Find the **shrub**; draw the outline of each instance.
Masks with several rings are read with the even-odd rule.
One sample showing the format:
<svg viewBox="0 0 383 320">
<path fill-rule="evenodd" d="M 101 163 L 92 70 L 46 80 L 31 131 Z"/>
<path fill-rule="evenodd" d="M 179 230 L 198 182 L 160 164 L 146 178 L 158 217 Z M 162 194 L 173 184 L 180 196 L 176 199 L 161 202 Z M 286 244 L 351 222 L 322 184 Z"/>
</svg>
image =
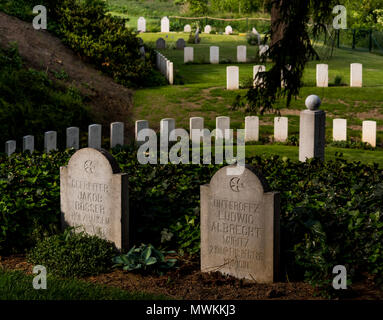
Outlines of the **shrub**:
<svg viewBox="0 0 383 320">
<path fill-rule="evenodd" d="M 102 239 L 96 236 L 91 236 L 81 232 L 76 234 L 73 229 L 68 228 L 61 234 L 56 234 L 38 242 L 36 246 L 28 253 L 27 258 L 28 262 L 37 265 L 42 265 L 46 267 L 48 272 L 57 276 L 66 277 L 81 277 L 93 275 L 108 271 L 111 266 L 112 258 L 117 253 L 113 243 Z"/>
<path fill-rule="evenodd" d="M 257 46 L 259 44 L 258 40 L 258 36 L 252 33 L 248 33 L 246 37 L 247 41 L 248 44 L 253 46 Z"/>
</svg>

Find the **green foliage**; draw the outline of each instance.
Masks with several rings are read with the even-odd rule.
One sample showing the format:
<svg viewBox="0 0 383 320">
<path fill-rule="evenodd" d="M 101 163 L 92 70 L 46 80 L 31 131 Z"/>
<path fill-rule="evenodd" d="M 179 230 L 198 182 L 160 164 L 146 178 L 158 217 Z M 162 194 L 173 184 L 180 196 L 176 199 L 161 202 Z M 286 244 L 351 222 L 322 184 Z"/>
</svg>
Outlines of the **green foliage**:
<svg viewBox="0 0 383 320">
<path fill-rule="evenodd" d="M 28 253 L 27 258 L 29 262 L 35 265 L 42 265 L 46 267 L 48 273 L 64 277 L 80 277 L 93 275 L 108 271 L 111 266 L 111 261 L 116 252 L 114 244 L 108 241 L 102 239 L 96 236 L 91 236 L 83 232 L 75 233 L 73 229 L 68 228 L 61 234 L 57 234 L 46 238 L 38 242 L 36 246 Z"/>
<path fill-rule="evenodd" d="M 208 12 L 208 0 L 186 0 L 187 4 L 188 2 L 190 12 L 194 14 L 201 15 L 206 15 Z"/>
<path fill-rule="evenodd" d="M 258 36 L 252 33 L 248 33 L 246 37 L 247 42 L 249 45 L 256 46 L 258 45 Z"/>
<path fill-rule="evenodd" d="M 368 150 L 372 150 L 376 149 L 369 144 L 370 143 L 359 141 L 349 140 L 347 141 L 333 141 L 328 144 L 330 146 L 338 147 L 343 148 L 356 149 Z"/>
<path fill-rule="evenodd" d="M 25 135 L 30 134 L 35 135 L 36 143 L 37 148 L 42 148 L 43 144 L 43 131 L 56 130 L 59 136 L 65 136 L 65 127 L 76 126 L 84 128 L 88 125 L 91 120 L 89 109 L 84 104 L 82 96 L 72 88 L 67 89 L 60 87 L 49 79 L 46 73 L 24 68 L 16 46 L 13 46 L 6 50 L 0 50 L 0 135 L 2 141 L 18 139 Z"/>
<path fill-rule="evenodd" d="M 140 270 L 141 269 L 145 271 L 155 271 L 161 273 L 175 266 L 177 259 L 165 259 L 165 254 L 173 253 L 175 252 L 162 252 L 156 249 L 150 244 L 148 245 L 142 244 L 138 247 L 133 246 L 127 254 L 116 256 L 112 259 L 115 264 L 114 267 L 122 267 L 123 270 L 128 271 Z"/>
</svg>

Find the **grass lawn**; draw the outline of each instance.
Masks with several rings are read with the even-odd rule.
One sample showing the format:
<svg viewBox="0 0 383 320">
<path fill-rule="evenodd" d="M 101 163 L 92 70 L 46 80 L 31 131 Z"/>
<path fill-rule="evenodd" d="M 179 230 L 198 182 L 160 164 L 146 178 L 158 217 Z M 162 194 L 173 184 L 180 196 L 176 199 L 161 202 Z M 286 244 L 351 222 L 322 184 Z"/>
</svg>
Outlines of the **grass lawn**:
<svg viewBox="0 0 383 320">
<path fill-rule="evenodd" d="M 0 270 L 0 300 L 165 300 L 170 299 L 164 296 L 159 296 L 143 293 L 137 293 L 125 291 L 117 288 L 107 287 L 95 284 L 88 283 L 84 281 L 73 279 L 60 279 L 50 276 L 47 279 L 47 290 L 35 290 L 32 285 L 33 275 L 27 275 L 23 272 L 19 271 L 8 271 Z"/>
</svg>

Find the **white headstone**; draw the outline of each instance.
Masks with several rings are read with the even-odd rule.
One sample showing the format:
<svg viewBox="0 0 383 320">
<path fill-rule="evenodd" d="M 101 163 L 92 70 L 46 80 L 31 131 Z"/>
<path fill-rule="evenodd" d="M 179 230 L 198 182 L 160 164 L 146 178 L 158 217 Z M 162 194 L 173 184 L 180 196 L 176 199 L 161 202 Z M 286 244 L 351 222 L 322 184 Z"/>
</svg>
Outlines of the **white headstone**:
<svg viewBox="0 0 383 320">
<path fill-rule="evenodd" d="M 140 131 L 144 129 L 148 129 L 149 128 L 149 124 L 147 120 L 137 120 L 135 123 L 135 139 L 137 142 L 138 135 Z M 142 142 L 141 142 L 139 143 L 144 143 Z"/>
<path fill-rule="evenodd" d="M 30 135 L 26 135 L 28 136 L 24 136 L 23 139 L 22 148 L 23 152 L 28 151 L 30 151 L 32 153 L 34 150 L 34 136 Z"/>
<path fill-rule="evenodd" d="M 211 46 L 210 49 L 210 63 L 213 64 L 219 64 L 219 47 L 217 46 Z"/>
<path fill-rule="evenodd" d="M 170 62 L 169 65 L 168 75 L 169 74 L 168 80 L 170 85 L 173 85 L 174 81 L 174 69 L 173 62 Z"/>
<path fill-rule="evenodd" d="M 137 30 L 140 32 L 146 32 L 146 21 L 144 17 L 140 17 L 138 20 L 137 25 Z"/>
<path fill-rule="evenodd" d="M 239 88 L 239 67 L 235 66 L 229 66 L 231 67 L 227 67 L 227 90 L 238 90 Z"/>
<path fill-rule="evenodd" d="M 14 140 L 10 140 L 5 143 L 5 152 L 7 156 L 11 156 L 12 154 L 16 152 L 16 141 Z"/>
<path fill-rule="evenodd" d="M 122 146 L 124 145 L 124 123 L 120 122 L 113 122 L 112 124 L 111 122 L 110 133 L 110 147 L 113 148 L 119 145 Z"/>
<path fill-rule="evenodd" d="M 218 272 L 230 275 L 240 279 L 246 279 L 260 283 L 269 283 L 278 281 L 279 275 L 280 235 L 280 194 L 276 192 L 271 192 L 264 178 L 251 167 L 247 165 L 240 175 L 228 175 L 228 167 L 223 167 L 212 177 L 210 184 L 201 186 L 200 191 L 201 197 L 200 201 L 201 223 L 201 272 Z"/>
<path fill-rule="evenodd" d="M 247 47 L 243 45 L 239 46 L 237 46 L 237 62 L 246 62 L 247 60 Z"/>
<path fill-rule="evenodd" d="M 171 130 L 172 132 L 175 128 L 175 119 L 171 118 L 165 118 L 160 121 L 160 135 L 163 137 L 169 137 Z"/>
<path fill-rule="evenodd" d="M 192 47 L 185 47 L 184 50 L 184 63 L 191 62 L 195 61 L 194 60 L 194 48 Z"/>
<path fill-rule="evenodd" d="M 228 34 L 232 34 L 233 31 L 231 26 L 227 26 L 225 29 L 225 34 L 230 35 Z"/>
<path fill-rule="evenodd" d="M 317 87 L 328 87 L 328 64 L 317 64 L 316 67 L 316 83 Z"/>
<path fill-rule="evenodd" d="M 55 131 L 49 131 L 44 133 L 44 148 L 45 152 L 49 153 L 50 151 L 57 150 L 57 132 Z"/>
<path fill-rule="evenodd" d="M 188 24 L 184 26 L 184 32 L 186 33 L 190 33 L 191 31 L 191 26 Z"/>
<path fill-rule="evenodd" d="M 190 131 L 190 139 L 192 139 L 193 133 L 192 135 L 192 130 L 195 129 L 203 130 L 204 128 L 204 118 L 202 117 L 191 117 L 189 121 Z"/>
<path fill-rule="evenodd" d="M 345 119 L 333 119 L 333 141 L 347 141 L 347 120 Z"/>
<path fill-rule="evenodd" d="M 255 65 L 253 68 L 253 72 L 254 86 L 258 85 L 256 84 L 260 84 L 262 83 L 262 79 L 258 78 L 256 78 L 257 74 L 260 72 L 264 72 L 266 71 L 266 67 L 263 65 Z"/>
<path fill-rule="evenodd" d="M 353 87 L 362 87 L 363 71 L 363 69 L 362 64 L 358 63 L 352 63 L 350 66 L 350 86 Z"/>
<path fill-rule="evenodd" d="M 212 29 L 210 25 L 206 25 L 204 29 L 204 33 L 209 34 L 211 34 L 209 33 L 213 30 Z"/>
<path fill-rule="evenodd" d="M 364 142 L 369 143 L 372 147 L 376 147 L 376 132 L 377 130 L 376 121 L 363 121 L 362 124 L 362 142 Z"/>
<path fill-rule="evenodd" d="M 283 142 L 287 141 L 288 135 L 288 118 L 286 117 L 275 117 L 274 120 L 274 140 L 278 142 Z"/>
<path fill-rule="evenodd" d="M 168 18 L 167 17 L 163 17 L 161 20 L 161 32 L 166 33 L 168 33 L 170 30 L 170 22 Z"/>
<path fill-rule="evenodd" d="M 263 56 L 263 55 L 267 54 L 268 49 L 269 51 L 269 46 L 267 45 L 259 45 L 259 56 Z"/>
<path fill-rule="evenodd" d="M 220 117 L 216 117 L 216 138 L 219 139 L 223 139 L 224 137 L 228 137 L 229 131 L 226 131 L 230 129 L 230 117 L 224 116 L 218 116 Z"/>
<path fill-rule="evenodd" d="M 93 124 L 88 126 L 88 147 L 100 150 L 101 149 L 102 131 L 102 126 L 99 124 Z"/>
<path fill-rule="evenodd" d="M 104 239 L 114 242 L 117 248 L 126 250 L 128 246 L 129 214 L 128 213 L 128 175 L 120 172 L 119 166 L 114 158 L 104 150 L 99 151 L 91 148 L 85 148 L 76 152 L 69 160 L 68 166 L 60 168 L 60 190 L 62 221 L 62 228 L 75 227 L 78 232 L 84 231 L 91 235 L 96 235 Z"/>
<path fill-rule="evenodd" d="M 245 142 L 252 141 L 259 141 L 259 117 L 257 116 L 246 116 L 245 119 Z"/>
<path fill-rule="evenodd" d="M 69 149 L 74 148 L 72 149 L 78 150 L 79 148 L 79 128 L 77 127 L 70 127 L 66 129 L 66 148 Z"/>
</svg>

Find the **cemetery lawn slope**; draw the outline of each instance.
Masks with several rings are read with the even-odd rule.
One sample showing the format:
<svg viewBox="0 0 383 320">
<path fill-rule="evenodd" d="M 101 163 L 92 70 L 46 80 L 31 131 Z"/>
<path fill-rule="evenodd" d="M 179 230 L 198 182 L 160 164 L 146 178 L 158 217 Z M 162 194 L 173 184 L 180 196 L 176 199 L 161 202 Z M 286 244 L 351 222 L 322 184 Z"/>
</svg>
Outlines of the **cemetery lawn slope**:
<svg viewBox="0 0 383 320">
<path fill-rule="evenodd" d="M 62 44 L 60 40 L 48 32 L 39 30 L 34 30 L 32 24 L 23 21 L 0 12 L 0 46 L 7 47 L 16 42 L 20 54 L 27 66 L 47 73 L 49 77 L 65 86 L 77 88 L 83 95 L 87 97 L 87 102 L 90 106 L 94 114 L 93 119 L 104 125 L 109 126 L 110 122 L 117 121 L 126 122 L 130 117 L 132 102 L 132 91 L 116 83 L 110 78 L 103 75 L 90 65 L 83 61 L 69 49 Z M 129 133 L 129 127 L 129 123 L 126 124 Z"/>
</svg>

